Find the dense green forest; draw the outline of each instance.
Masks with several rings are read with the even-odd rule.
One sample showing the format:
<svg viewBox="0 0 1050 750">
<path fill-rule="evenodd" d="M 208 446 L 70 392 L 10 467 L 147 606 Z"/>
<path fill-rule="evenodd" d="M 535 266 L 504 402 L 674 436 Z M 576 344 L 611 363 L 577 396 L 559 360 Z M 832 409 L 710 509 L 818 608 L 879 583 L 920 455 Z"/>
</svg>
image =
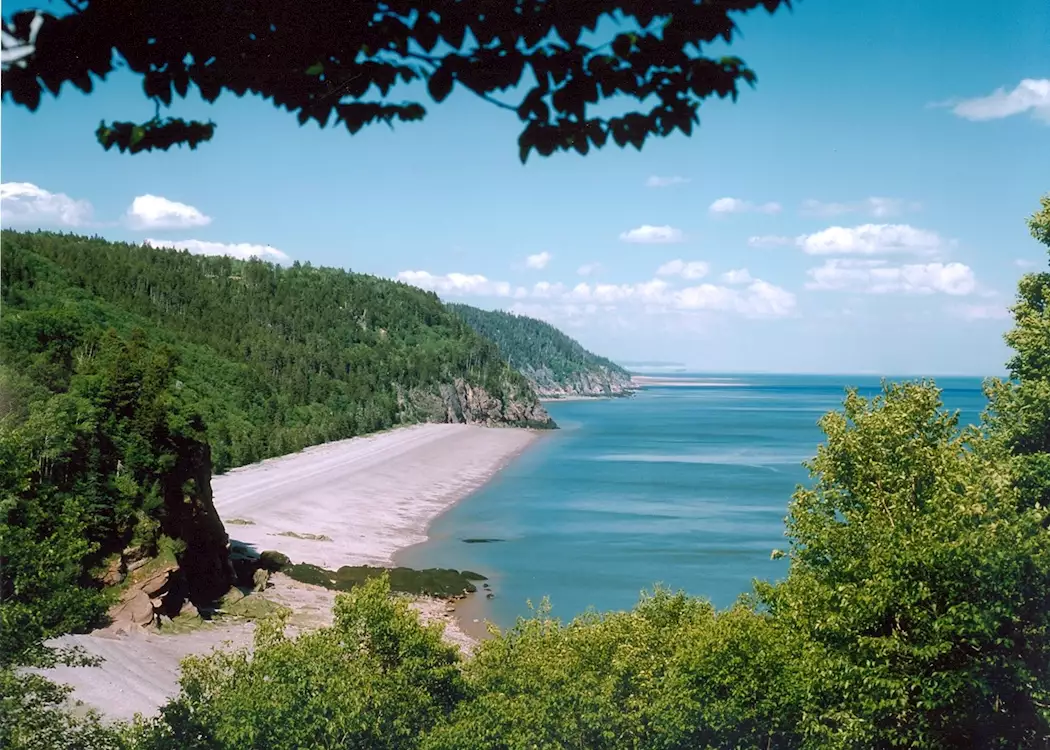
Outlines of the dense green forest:
<svg viewBox="0 0 1050 750">
<path fill-rule="evenodd" d="M 154 554 L 163 537 L 177 545 L 188 596 L 199 599 L 225 592 L 225 534 L 210 501 L 210 473 L 323 442 L 422 420 L 549 426 L 529 384 L 502 360 L 495 345 L 481 338 L 431 294 L 399 283 L 337 270 L 236 261 L 63 234 L 3 232 L 0 343 L 0 628 L 0 661 L 15 658 L 40 638 L 98 623 L 110 601 L 98 586 L 107 562 L 129 549 L 140 555 Z"/>
<path fill-rule="evenodd" d="M 1050 743 L 1050 346 L 1050 272 L 1026 274 L 1021 280 L 1007 342 L 1013 350 L 1008 380 L 987 382 L 988 408 L 978 426 L 960 428 L 957 413 L 945 412 L 934 382 L 889 383 L 870 401 L 849 390 L 841 408 L 820 419 L 824 440 L 809 463 L 811 482 L 793 494 L 786 518 L 788 575 L 776 584 L 759 581 L 729 609 L 657 587 L 628 612 L 590 613 L 564 624 L 544 604 L 508 631 L 485 640 L 467 660 L 442 640 L 438 626 L 424 627 L 403 597 L 392 597 L 386 578 L 374 578 L 336 599 L 334 626 L 291 638 L 279 618 L 259 625 L 253 649 L 190 658 L 184 662 L 180 693 L 153 719 L 113 727 L 64 710 L 62 690 L 38 678 L 0 669 L 0 745 L 14 747 L 167 750 L 374 748 L 405 750 L 611 750 L 943 748 L 1047 748 Z M 1029 223 L 1033 236 L 1050 249 L 1049 195 Z M 130 378 L 145 381 L 148 367 Z"/>
<path fill-rule="evenodd" d="M 590 352 L 576 341 L 549 323 L 528 317 L 501 311 L 487 311 L 461 304 L 452 304 L 448 306 L 466 320 L 475 331 L 497 344 L 503 357 L 529 380 L 541 396 L 555 397 L 570 395 L 606 396 L 623 394 L 631 388 L 630 374 L 623 368 L 611 361 Z"/>
<path fill-rule="evenodd" d="M 139 327 L 150 341 L 169 345 L 178 353 L 178 386 L 203 417 L 216 471 L 320 443 L 417 421 L 477 420 L 519 425 L 545 420 L 526 381 L 506 365 L 495 346 L 477 335 L 430 293 L 377 277 L 295 263 L 290 269 L 254 260 L 245 262 L 63 234 L 3 232 L 3 300 L 5 311 L 0 349 L 8 366 L 35 379 L 41 366 L 69 371 L 85 332 L 114 327 L 122 336 Z M 500 409 L 471 414 L 469 400 L 452 388 L 459 381 L 500 400 Z M 28 343 L 47 337 L 46 351 L 60 345 L 68 350 L 58 365 Z"/>
</svg>

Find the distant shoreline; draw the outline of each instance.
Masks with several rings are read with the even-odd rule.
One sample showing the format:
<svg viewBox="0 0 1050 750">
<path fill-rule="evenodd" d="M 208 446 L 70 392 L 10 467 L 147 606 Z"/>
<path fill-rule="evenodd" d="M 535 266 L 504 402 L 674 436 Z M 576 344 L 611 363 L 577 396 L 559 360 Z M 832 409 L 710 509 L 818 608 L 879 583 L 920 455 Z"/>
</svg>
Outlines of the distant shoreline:
<svg viewBox="0 0 1050 750">
<path fill-rule="evenodd" d="M 631 378 L 632 385 L 640 389 L 650 386 L 669 387 L 738 387 L 745 384 L 736 379 L 712 377 L 664 376 L 640 376 L 636 375 Z"/>
<path fill-rule="evenodd" d="M 619 394 L 604 395 L 586 395 L 578 394 L 563 396 L 541 396 L 538 400 L 542 403 L 575 402 L 582 401 L 602 401 L 622 399 L 631 397 L 635 392 L 633 389 Z"/>
</svg>

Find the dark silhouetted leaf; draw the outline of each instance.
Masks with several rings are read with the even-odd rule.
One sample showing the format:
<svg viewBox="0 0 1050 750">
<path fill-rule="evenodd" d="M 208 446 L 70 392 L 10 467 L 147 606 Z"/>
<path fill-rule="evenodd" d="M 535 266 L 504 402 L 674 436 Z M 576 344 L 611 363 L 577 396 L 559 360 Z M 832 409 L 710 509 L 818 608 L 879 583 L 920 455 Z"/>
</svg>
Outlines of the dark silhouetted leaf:
<svg viewBox="0 0 1050 750">
<path fill-rule="evenodd" d="M 601 147 L 610 134 L 616 144 L 641 146 L 649 136 L 691 132 L 697 106 L 709 96 L 737 97 L 740 81 L 753 85 L 757 76 L 737 56 L 705 57 L 700 51 L 710 40 L 732 39 L 740 11 L 791 6 L 786 0 L 677 0 L 569 2 L 530 0 L 503 6 L 449 0 L 367 0 L 290 5 L 284 0 L 253 0 L 249 4 L 188 0 L 136 4 L 129 18 L 128 0 L 71 0 L 78 8 L 60 15 L 24 10 L 10 15 L 9 32 L 18 40 L 27 40 L 38 23 L 35 51 L 15 64 L 5 64 L 0 87 L 13 103 L 35 112 L 44 91 L 57 96 L 66 81 L 89 93 L 113 70 L 113 60 L 123 60 L 149 100 L 167 105 L 195 84 L 205 102 L 214 102 L 224 93 L 265 97 L 303 123 L 312 119 L 326 127 L 333 108 L 377 90 L 382 100 L 359 110 L 337 109 L 337 119 L 353 134 L 370 124 L 419 120 L 426 112 L 416 103 L 389 102 L 396 84 L 426 78 L 428 94 L 438 104 L 446 100 L 457 82 L 489 102 L 515 112 L 527 130 L 534 121 L 546 124 L 518 142 L 521 156 Z M 184 143 L 193 147 L 209 139 L 212 131 L 202 124 L 173 120 L 150 127 L 134 142 L 118 122 L 97 133 L 102 146 L 132 153 Z M 650 117 L 601 119 L 581 131 L 589 107 L 619 96 L 638 107 L 653 95 L 660 101 Z M 586 41 L 580 33 L 610 22 L 638 31 L 617 34 L 610 44 Z M 496 95 L 518 85 L 528 68 L 537 84 L 511 103 Z"/>
</svg>

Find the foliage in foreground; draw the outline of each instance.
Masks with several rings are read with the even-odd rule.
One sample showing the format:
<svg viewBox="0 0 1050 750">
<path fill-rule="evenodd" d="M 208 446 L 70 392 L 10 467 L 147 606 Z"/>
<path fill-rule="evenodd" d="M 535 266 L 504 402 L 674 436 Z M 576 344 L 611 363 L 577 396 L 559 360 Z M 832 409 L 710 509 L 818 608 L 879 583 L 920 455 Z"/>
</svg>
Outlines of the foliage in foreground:
<svg viewBox="0 0 1050 750">
<path fill-rule="evenodd" d="M 9 668 L 0 668 L 0 747 L 22 750 L 120 750 L 135 737 L 132 729 L 107 726 L 97 714 L 90 712 L 77 716 L 68 710 L 66 702 L 71 691 L 38 675 L 17 673 Z"/>
<path fill-rule="evenodd" d="M 88 94 L 118 66 L 142 80 L 144 95 L 156 105 L 156 116 L 146 123 L 118 122 L 100 125 L 96 135 L 102 146 L 135 153 L 185 144 L 193 148 L 214 136 L 215 124 L 159 117 L 159 107 L 195 89 L 210 103 L 224 93 L 257 95 L 296 115 L 301 125 L 312 120 L 322 127 L 332 121 L 355 133 L 370 124 L 419 121 L 427 115 L 423 105 L 394 91 L 399 83 L 425 82 L 428 96 L 438 105 L 459 85 L 484 100 L 514 113 L 524 126 L 518 141 L 521 162 L 534 150 L 543 156 L 572 149 L 583 155 L 609 141 L 641 149 L 647 137 L 693 132 L 701 102 L 712 96 L 736 98 L 742 84 L 754 85 L 757 75 L 737 57 L 705 57 L 706 44 L 732 40 L 740 13 L 762 7 L 772 12 L 790 0 L 706 0 L 702 3 L 671 0 L 576 2 L 516 2 L 495 6 L 446 0 L 360 0 L 351 3 L 317 2 L 292 13 L 283 1 L 265 0 L 238 3 L 180 0 L 139 7 L 131 15 L 124 0 L 71 0 L 61 14 L 23 10 L 5 18 L 3 96 L 35 112 L 45 91 L 57 96 L 66 82 Z M 647 108 L 606 117 L 595 114 L 616 99 Z M 529 88 L 516 101 L 502 96 L 523 84 Z"/>
<path fill-rule="evenodd" d="M 404 598 L 392 597 L 385 579 L 373 579 L 336 600 L 334 626 L 291 640 L 284 636 L 281 621 L 266 622 L 257 629 L 252 658 L 244 652 L 220 653 L 210 658 L 188 658 L 184 663 L 181 695 L 164 708 L 161 720 L 147 727 L 139 741 L 146 747 L 168 750 L 223 747 L 294 748 L 405 748 L 417 746 L 419 739 L 466 697 L 466 683 L 455 648 L 444 643 L 437 627 L 423 627 Z"/>
</svg>

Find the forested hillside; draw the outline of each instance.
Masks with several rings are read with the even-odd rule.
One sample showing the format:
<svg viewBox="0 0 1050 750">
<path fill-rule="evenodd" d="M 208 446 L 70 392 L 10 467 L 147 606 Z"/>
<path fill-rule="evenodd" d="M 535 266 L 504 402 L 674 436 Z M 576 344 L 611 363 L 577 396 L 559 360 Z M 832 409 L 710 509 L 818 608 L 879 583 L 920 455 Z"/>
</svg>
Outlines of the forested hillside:
<svg viewBox="0 0 1050 750">
<path fill-rule="evenodd" d="M 210 473 L 316 444 L 421 420 L 552 426 L 527 381 L 503 362 L 495 345 L 481 338 L 431 294 L 401 284 L 337 270 L 233 261 L 63 234 L 3 232 L 0 357 L 0 663 L 18 657 L 44 637 L 97 624 L 111 601 L 100 586 L 125 584 L 130 566 L 164 558 L 173 608 L 186 599 L 203 602 L 228 590 L 231 573 L 225 531 L 211 502 Z"/>
<path fill-rule="evenodd" d="M 592 353 L 557 328 L 543 321 L 502 311 L 487 311 L 461 304 L 454 304 L 449 306 L 484 337 L 496 343 L 503 357 L 531 382 L 539 395 L 549 397 L 560 397 L 577 395 L 594 396 L 622 395 L 629 392 L 631 384 L 630 375 L 626 370 L 607 359 Z"/>
<path fill-rule="evenodd" d="M 68 368 L 86 331 L 112 326 L 122 333 L 141 327 L 149 340 L 171 344 L 179 354 L 178 385 L 204 418 L 215 467 L 219 471 L 318 443 L 418 421 L 461 421 L 515 425 L 543 425 L 549 422 L 526 381 L 506 365 L 495 346 L 481 338 L 443 307 L 433 294 L 376 277 L 297 264 L 288 269 L 258 261 L 243 262 L 62 234 L 3 232 L 3 298 L 5 310 L 2 344 L 5 362 L 26 373 L 39 354 L 30 345 L 45 325 L 63 329 L 47 333 L 52 348 L 65 341 Z"/>
</svg>

